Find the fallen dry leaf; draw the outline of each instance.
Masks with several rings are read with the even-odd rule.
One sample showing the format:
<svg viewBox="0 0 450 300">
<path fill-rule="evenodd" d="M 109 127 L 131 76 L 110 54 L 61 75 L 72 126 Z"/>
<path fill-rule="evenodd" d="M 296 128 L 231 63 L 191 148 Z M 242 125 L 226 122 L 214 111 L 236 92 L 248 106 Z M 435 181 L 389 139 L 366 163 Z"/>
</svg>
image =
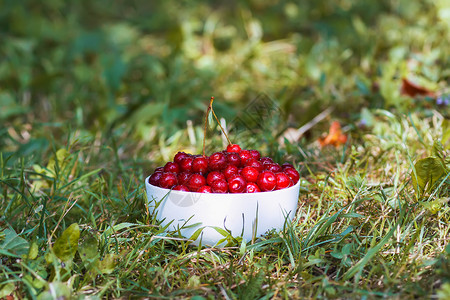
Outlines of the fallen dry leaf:
<svg viewBox="0 0 450 300">
<path fill-rule="evenodd" d="M 425 88 L 414 83 L 406 78 L 402 78 L 402 83 L 401 92 L 403 95 L 407 95 L 411 97 L 415 97 L 417 95 L 434 97 L 435 93 L 426 88 Z"/>
<path fill-rule="evenodd" d="M 343 134 L 341 128 L 340 123 L 336 121 L 335 121 L 331 124 L 328 135 L 325 136 L 318 139 L 319 143 L 322 147 L 329 145 L 336 147 L 346 143 L 347 139 L 347 135 Z"/>
</svg>

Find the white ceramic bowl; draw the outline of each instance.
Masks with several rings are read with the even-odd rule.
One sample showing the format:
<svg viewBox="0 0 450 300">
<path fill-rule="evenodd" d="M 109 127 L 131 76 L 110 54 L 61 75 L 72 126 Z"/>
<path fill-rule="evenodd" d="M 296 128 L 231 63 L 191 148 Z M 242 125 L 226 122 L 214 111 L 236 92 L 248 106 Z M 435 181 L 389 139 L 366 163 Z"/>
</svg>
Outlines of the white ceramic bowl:
<svg viewBox="0 0 450 300">
<path fill-rule="evenodd" d="M 229 231 L 233 237 L 241 237 L 248 242 L 254 237 L 258 237 L 272 229 L 281 230 L 286 222 L 292 221 L 297 208 L 300 184 L 300 180 L 292 187 L 280 190 L 268 192 L 228 194 L 188 192 L 164 189 L 149 184 L 147 176 L 145 182 L 150 211 L 154 209 L 157 214 L 157 218 L 164 226 L 170 223 L 168 230 L 180 230 L 183 237 L 190 238 L 199 228 L 203 228 L 202 232 L 194 242 L 198 245 L 201 241 L 202 245 L 215 246 L 223 246 L 225 242 L 217 243 L 225 237 L 216 228 Z"/>
</svg>

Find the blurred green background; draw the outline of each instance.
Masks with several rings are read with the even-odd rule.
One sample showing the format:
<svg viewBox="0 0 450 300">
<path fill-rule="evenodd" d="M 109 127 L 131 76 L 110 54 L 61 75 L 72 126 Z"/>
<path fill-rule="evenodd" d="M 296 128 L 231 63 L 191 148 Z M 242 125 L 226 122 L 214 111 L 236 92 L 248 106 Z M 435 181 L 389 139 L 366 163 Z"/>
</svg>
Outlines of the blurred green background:
<svg viewBox="0 0 450 300">
<path fill-rule="evenodd" d="M 416 99 L 400 94 L 401 77 L 413 77 L 415 81 L 433 91 L 445 90 L 450 76 L 450 3 L 444 0 L 353 1 L 349 0 L 287 1 L 278 0 L 224 1 L 126 1 L 0 0 L 0 121 L 5 125 L 1 130 L 0 147 L 9 152 L 31 153 L 53 138 L 57 141 L 67 139 L 68 128 L 94 135 L 100 132 L 102 136 L 127 135 L 137 141 L 157 143 L 161 133 L 169 137 L 185 127 L 188 119 L 200 127 L 210 96 L 216 96 L 215 109 L 219 115 L 229 120 L 251 101 L 262 94 L 266 94 L 286 112 L 284 121 L 288 126 L 299 127 L 328 107 L 335 107 L 334 117 L 343 119 L 347 124 L 360 121 L 362 108 L 384 108 L 406 113 L 413 110 L 436 109 L 433 99 Z"/>
</svg>

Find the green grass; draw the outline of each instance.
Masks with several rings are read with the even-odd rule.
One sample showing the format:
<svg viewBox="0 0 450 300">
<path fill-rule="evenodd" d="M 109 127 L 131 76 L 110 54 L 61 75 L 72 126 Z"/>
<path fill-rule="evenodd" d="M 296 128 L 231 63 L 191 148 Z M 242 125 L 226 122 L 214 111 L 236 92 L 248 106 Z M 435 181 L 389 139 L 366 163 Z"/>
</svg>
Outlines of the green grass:
<svg viewBox="0 0 450 300">
<path fill-rule="evenodd" d="M 450 180 L 449 169 L 450 145 L 449 106 L 438 106 L 435 97 L 402 95 L 401 78 L 409 77 L 442 97 L 448 97 L 450 62 L 448 54 L 450 26 L 445 16 L 445 1 L 382 1 L 364 5 L 351 1 L 309 1 L 300 5 L 282 1 L 235 1 L 227 5 L 205 2 L 166 1 L 156 4 L 145 1 L 83 1 L 67 4 L 62 1 L 0 1 L 0 53 L 5 59 L 0 61 L 0 224 L 0 298 L 12 295 L 18 298 L 124 298 L 131 297 L 216 299 L 417 298 L 450 298 Z M 303 180 L 295 220 L 281 231 L 271 231 L 254 241 L 233 243 L 223 248 L 193 246 L 187 239 L 163 227 L 148 208 L 143 179 L 180 150 L 201 154 L 203 117 L 210 97 L 215 96 L 215 112 L 227 120 L 232 141 L 259 150 L 281 162 L 288 160 L 298 167 Z M 242 127 L 238 121 L 245 117 L 245 108 L 257 97 L 269 99 L 279 110 L 264 117 L 263 126 Z M 317 140 L 335 119 L 340 121 L 349 139 L 345 146 L 321 148 Z M 279 143 L 279 135 L 288 127 L 299 128 L 330 107 L 334 111 L 312 127 L 295 143 Z M 213 126 L 206 132 L 209 153 L 223 146 L 218 129 Z"/>
</svg>

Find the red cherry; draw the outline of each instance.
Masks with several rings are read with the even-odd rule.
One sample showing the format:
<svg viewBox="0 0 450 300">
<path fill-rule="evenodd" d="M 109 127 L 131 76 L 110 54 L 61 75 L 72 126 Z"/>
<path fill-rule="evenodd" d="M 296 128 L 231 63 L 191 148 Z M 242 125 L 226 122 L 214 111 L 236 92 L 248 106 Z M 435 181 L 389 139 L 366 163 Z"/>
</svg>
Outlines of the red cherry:
<svg viewBox="0 0 450 300">
<path fill-rule="evenodd" d="M 253 158 L 252 155 L 249 150 L 241 150 L 241 152 L 239 152 L 239 156 L 241 160 L 241 165 L 245 165 L 245 164 L 249 159 Z"/>
<path fill-rule="evenodd" d="M 208 161 L 206 157 L 202 157 L 202 156 L 200 157 L 196 157 L 192 162 L 192 171 L 196 173 L 204 173 L 207 171 L 208 167 Z"/>
<path fill-rule="evenodd" d="M 282 171 L 282 169 L 280 165 L 275 163 L 266 163 L 268 164 L 264 164 L 264 169 L 270 171 L 274 173 L 277 173 Z"/>
<path fill-rule="evenodd" d="M 251 155 L 253 159 L 258 160 L 261 158 L 261 155 L 259 151 L 255 150 L 249 150 Z"/>
<path fill-rule="evenodd" d="M 258 170 L 255 169 L 255 168 L 248 166 L 247 166 L 242 169 L 242 175 L 247 182 L 256 182 L 258 178 L 259 174 Z"/>
<path fill-rule="evenodd" d="M 160 187 L 164 188 L 169 189 L 176 185 L 177 185 L 177 178 L 175 174 L 173 173 L 168 172 L 164 172 L 161 176 L 160 181 L 159 180 Z"/>
<path fill-rule="evenodd" d="M 154 173 L 159 172 L 164 172 L 164 167 L 159 167 L 155 169 L 154 172 Z"/>
<path fill-rule="evenodd" d="M 228 179 L 232 177 L 233 175 L 238 174 L 239 170 L 237 166 L 229 164 L 229 165 L 225 166 L 227 167 L 223 170 L 223 173 L 226 179 Z"/>
<path fill-rule="evenodd" d="M 178 183 L 181 185 L 186 185 L 189 179 L 192 174 L 189 172 L 183 171 L 185 172 L 178 173 L 177 176 Z"/>
<path fill-rule="evenodd" d="M 234 165 L 238 167 L 240 166 L 241 162 L 241 160 L 238 153 L 227 153 L 226 157 L 228 164 Z"/>
<path fill-rule="evenodd" d="M 180 171 L 180 168 L 178 164 L 174 162 L 167 162 L 164 167 L 164 172 L 168 172 L 177 173 Z"/>
<path fill-rule="evenodd" d="M 199 193 L 212 193 L 212 188 L 209 186 L 207 185 L 203 185 L 205 186 L 201 186 L 197 191 Z"/>
<path fill-rule="evenodd" d="M 261 191 L 257 184 L 253 182 L 248 182 L 246 186 L 246 193 L 252 193 L 261 192 Z"/>
<path fill-rule="evenodd" d="M 282 167 L 283 170 L 287 168 L 294 168 L 295 169 L 293 165 L 289 163 L 285 162 L 286 163 L 283 163 L 281 167 Z"/>
<path fill-rule="evenodd" d="M 284 173 L 290 177 L 293 182 L 294 185 L 299 181 L 300 177 L 300 176 L 298 172 L 295 168 L 285 168 Z"/>
<path fill-rule="evenodd" d="M 195 192 L 196 191 L 202 186 L 206 185 L 206 181 L 205 177 L 199 174 L 192 174 L 188 181 L 187 185 L 190 190 Z"/>
<path fill-rule="evenodd" d="M 249 166 L 254 168 L 259 172 L 261 172 L 263 169 L 263 164 L 260 162 L 252 158 L 253 159 L 251 159 L 246 162 L 246 166 Z"/>
<path fill-rule="evenodd" d="M 273 163 L 275 162 L 269 157 L 263 157 L 259 160 L 262 164 Z"/>
<path fill-rule="evenodd" d="M 177 185 L 173 187 L 173 190 L 183 191 L 190 192 L 189 188 L 184 185 Z"/>
<path fill-rule="evenodd" d="M 237 144 L 229 144 L 227 147 L 226 151 L 229 152 L 235 152 L 237 153 L 241 151 L 241 147 Z"/>
<path fill-rule="evenodd" d="M 206 178 L 206 181 L 209 186 L 212 186 L 212 183 L 217 180 L 220 179 L 226 180 L 225 179 L 225 175 L 222 173 L 218 171 L 213 171 L 209 173 Z"/>
<path fill-rule="evenodd" d="M 228 187 L 230 192 L 233 193 L 242 193 L 245 191 L 247 182 L 245 180 L 243 176 L 239 175 L 235 175 L 229 179 L 228 182 Z"/>
<path fill-rule="evenodd" d="M 156 172 L 154 173 L 150 176 L 149 180 L 148 180 L 151 185 L 156 186 L 160 186 L 160 183 L 159 183 L 162 176 L 163 172 Z"/>
<path fill-rule="evenodd" d="M 286 174 L 281 172 L 275 174 L 277 182 L 276 183 L 276 189 L 278 190 L 286 188 L 292 186 L 292 181 L 290 177 Z"/>
<path fill-rule="evenodd" d="M 275 174 L 273 172 L 265 170 L 266 171 L 261 172 L 258 178 L 257 183 L 261 190 L 264 191 L 271 191 L 275 189 L 277 181 L 276 178 Z"/>
<path fill-rule="evenodd" d="M 220 152 L 216 152 L 210 156 L 208 161 L 209 169 L 214 171 L 215 170 L 221 170 L 225 168 L 226 166 L 226 158 L 224 154 Z"/>
<path fill-rule="evenodd" d="M 227 193 L 228 191 L 228 184 L 226 180 L 224 179 L 216 179 L 211 185 L 212 191 L 215 193 Z"/>
<path fill-rule="evenodd" d="M 194 159 L 191 157 L 187 157 L 183 159 L 182 159 L 180 163 L 179 164 L 181 171 L 192 172 L 192 163 Z"/>
<path fill-rule="evenodd" d="M 189 156 L 191 155 L 184 152 L 177 152 L 174 157 L 174 162 L 178 163 L 179 165 L 183 159 L 187 157 L 191 157 Z"/>
</svg>

